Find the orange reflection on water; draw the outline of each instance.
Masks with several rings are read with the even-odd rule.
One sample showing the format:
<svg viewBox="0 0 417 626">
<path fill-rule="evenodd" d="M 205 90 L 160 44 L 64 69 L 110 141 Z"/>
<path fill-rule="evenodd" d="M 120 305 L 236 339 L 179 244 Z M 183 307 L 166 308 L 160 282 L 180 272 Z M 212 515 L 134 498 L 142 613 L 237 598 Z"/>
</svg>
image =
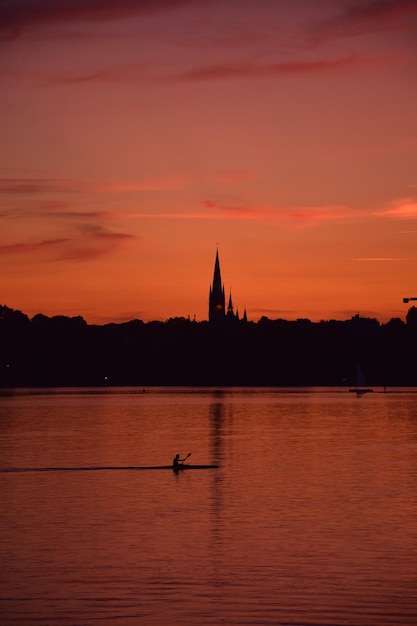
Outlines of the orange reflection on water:
<svg viewBox="0 0 417 626">
<path fill-rule="evenodd" d="M 152 390 L 144 395 L 126 390 L 120 393 L 63 393 L 57 396 L 0 398 L 0 416 L 10 415 L 2 436 L 2 467 L 62 467 L 156 465 L 169 463 L 175 453 L 192 453 L 192 462 L 220 464 L 219 469 L 189 472 L 120 470 L 1 473 L 4 506 L 0 519 L 2 560 L 5 564 L 0 604 L 8 625 L 24 617 L 35 623 L 99 623 L 108 618 L 122 624 L 165 624 L 177 619 L 187 626 L 225 624 L 410 624 L 417 610 L 415 597 L 417 438 L 415 394 L 373 394 L 372 398 L 359 399 L 339 390 L 285 392 L 277 390 Z"/>
</svg>

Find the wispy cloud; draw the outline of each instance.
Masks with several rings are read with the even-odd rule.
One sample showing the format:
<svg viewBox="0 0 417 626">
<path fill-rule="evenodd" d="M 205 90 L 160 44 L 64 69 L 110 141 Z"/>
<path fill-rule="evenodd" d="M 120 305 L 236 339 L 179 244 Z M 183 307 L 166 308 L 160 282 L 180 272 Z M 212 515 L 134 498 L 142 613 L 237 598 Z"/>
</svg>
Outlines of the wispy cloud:
<svg viewBox="0 0 417 626">
<path fill-rule="evenodd" d="M 170 175 L 157 177 L 146 177 L 133 181 L 101 181 L 74 179 L 46 178 L 0 178 L 0 194 L 19 195 L 61 193 L 118 193 L 122 192 L 172 190 L 184 187 L 189 181 L 189 177 L 181 174 Z"/>
<path fill-rule="evenodd" d="M 285 63 L 277 64 L 261 64 L 250 61 L 243 63 L 225 62 L 221 64 L 199 66 L 176 73 L 159 75 L 154 74 L 153 78 L 158 80 L 178 82 L 192 82 L 233 79 L 258 79 L 289 75 L 296 75 L 314 73 L 343 67 L 350 69 L 376 63 L 378 61 L 358 60 L 347 60 Z M 118 67 L 87 71 L 64 71 L 43 76 L 36 81 L 41 87 L 61 87 L 77 85 L 88 85 L 95 86 L 128 83 L 137 81 L 139 77 L 150 77 L 149 69 L 145 71 L 135 66 L 129 67 Z"/>
<path fill-rule="evenodd" d="M 144 219 L 157 220 L 161 219 L 180 220 L 211 220 L 228 221 L 232 220 L 245 221 L 254 221 L 284 224 L 288 226 L 299 228 L 313 225 L 322 222 L 347 219 L 351 219 L 354 212 L 345 207 L 339 206 L 307 207 L 287 207 L 260 205 L 245 206 L 242 202 L 225 202 L 214 200 L 206 200 L 201 202 L 202 210 L 195 210 L 176 212 L 129 212 L 117 213 L 118 218 L 139 220 Z"/>
<path fill-rule="evenodd" d="M 401 219 L 417 217 L 417 202 L 413 200 L 398 200 L 379 210 L 375 210 L 368 207 L 359 208 L 341 205 L 290 206 L 257 204 L 246 204 L 241 201 L 226 199 L 209 199 L 201 201 L 202 210 L 198 210 L 182 212 L 161 213 L 157 212 L 146 213 L 142 212 L 123 214 L 124 218 L 139 219 L 231 220 L 244 221 L 257 221 L 267 223 L 284 225 L 293 228 L 304 228 L 332 222 L 368 221 L 374 219 Z"/>
<path fill-rule="evenodd" d="M 69 240 L 64 238 L 44 240 L 34 242 L 21 242 L 12 244 L 0 245 L 0 256 L 18 255 L 31 255 L 45 252 L 46 251 L 54 250 L 68 244 Z"/>
<path fill-rule="evenodd" d="M 352 216 L 352 211 L 346 207 L 337 205 L 292 207 L 272 206 L 262 205 L 247 207 L 238 203 L 229 203 L 210 200 L 206 200 L 202 204 L 209 212 L 208 216 L 225 219 L 254 220 L 284 222 L 299 226 L 311 225 L 318 222 L 331 221 L 345 219 Z"/>
<path fill-rule="evenodd" d="M 81 84 L 112 84 L 125 82 L 137 77 L 138 71 L 134 71 L 133 67 L 129 69 L 117 67 L 118 68 L 110 68 L 92 71 L 64 71 L 55 74 L 51 74 L 46 78 L 42 79 L 41 84 L 48 86 L 60 86 Z"/>
<path fill-rule="evenodd" d="M 417 217 L 417 200 L 410 198 L 397 200 L 378 210 L 374 210 L 367 207 L 355 208 L 344 205 L 333 205 L 299 206 L 287 207 L 279 205 L 254 205 L 248 206 L 243 203 L 224 200 L 203 200 L 202 205 L 206 210 L 204 214 L 199 213 L 198 218 L 218 219 L 254 220 L 285 223 L 297 227 L 311 226 L 316 224 L 334 221 L 366 220 L 380 218 L 413 219 Z"/>
<path fill-rule="evenodd" d="M 334 59 L 325 59 L 272 63 L 256 63 L 251 61 L 238 63 L 226 63 L 196 67 L 171 76 L 173 80 L 182 81 L 203 81 L 248 78 L 264 78 L 282 76 L 292 76 L 314 74 L 329 72 L 335 72 L 356 70 L 386 63 L 387 59 L 375 58 L 369 58 L 357 55 L 350 55 Z"/>
<path fill-rule="evenodd" d="M 5 39 L 10 39 L 18 37 L 26 30 L 39 24 L 82 22 L 107 21 L 126 18 L 137 15 L 147 16 L 174 9 L 184 5 L 190 4 L 193 0 L 58 0 L 12 0 L 0 0 L 0 31 Z"/>
<path fill-rule="evenodd" d="M 357 55 L 349 55 L 335 59 L 319 59 L 307 61 L 300 60 L 288 62 L 265 63 L 249 60 L 242 62 L 225 61 L 221 63 L 209 65 L 197 65 L 192 68 L 166 74 L 135 64 L 90 71 L 65 71 L 44 76 L 36 82 L 42 86 L 53 87 L 80 85 L 100 85 L 119 84 L 136 82 L 139 78 L 143 78 L 160 81 L 181 82 L 205 82 L 217 80 L 261 79 L 292 77 L 314 75 L 327 73 L 340 74 L 340 72 L 355 72 L 386 65 L 401 62 L 404 57 L 396 56 L 382 56 L 368 57 Z"/>
<path fill-rule="evenodd" d="M 391 28 L 394 20 L 401 19 L 407 19 L 413 15 L 417 15 L 417 4 L 415 0 L 371 0 L 367 2 L 355 3 L 350 3 L 345 12 L 341 17 L 341 22 L 346 24 L 368 26 L 368 27 L 386 25 Z"/>
<path fill-rule="evenodd" d="M 121 245 L 135 238 L 129 234 L 109 231 L 99 225 L 89 224 L 79 226 L 67 237 L 55 238 L 33 241 L 16 242 L 16 243 L 0 245 L 0 256 L 7 257 L 25 256 L 30 257 L 36 256 L 42 258 L 46 261 L 80 260 L 91 260 L 115 252 Z"/>
<path fill-rule="evenodd" d="M 404 257 L 361 257 L 357 258 L 352 258 L 351 261 L 366 262 L 398 262 L 407 261 L 408 259 Z"/>
<path fill-rule="evenodd" d="M 208 210 L 207 215 L 211 217 L 223 217 L 227 219 L 242 219 L 246 220 L 251 219 L 258 219 L 263 215 L 271 214 L 271 208 L 265 207 L 247 207 L 239 203 L 230 203 L 220 202 L 216 200 L 206 200 L 202 202 L 203 207 Z"/>
<path fill-rule="evenodd" d="M 392 31 L 400 29 L 410 29 L 416 27 L 411 18 L 417 15 L 417 4 L 415 0 L 370 0 L 366 2 L 350 2 L 345 9 L 338 15 L 321 23 L 315 32 L 315 39 L 322 40 L 354 36 L 383 31 Z"/>
<path fill-rule="evenodd" d="M 51 193 L 62 192 L 69 193 L 86 191 L 88 187 L 87 182 L 76 179 L 42 178 L 0 178 L 0 193 L 7 194 L 30 194 Z"/>
<path fill-rule="evenodd" d="M 407 219 L 413 219 L 417 218 L 417 200 L 411 197 L 409 198 L 404 198 L 396 200 L 391 203 L 386 207 L 374 212 L 374 215 L 388 218 Z"/>
<path fill-rule="evenodd" d="M 84 210 L 71 203 L 55 201 L 50 202 L 32 202 L 29 206 L 8 208 L 0 208 L 0 219 L 24 220 L 30 218 L 45 219 L 49 220 L 54 219 L 75 219 L 79 221 L 88 220 L 104 220 L 115 216 L 110 211 L 95 210 Z"/>
</svg>

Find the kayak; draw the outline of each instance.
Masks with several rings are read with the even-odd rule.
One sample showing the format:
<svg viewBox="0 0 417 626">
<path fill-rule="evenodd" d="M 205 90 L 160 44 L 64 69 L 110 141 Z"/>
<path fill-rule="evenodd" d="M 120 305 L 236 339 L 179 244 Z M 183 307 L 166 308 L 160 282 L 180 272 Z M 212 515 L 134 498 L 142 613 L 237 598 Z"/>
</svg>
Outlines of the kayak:
<svg viewBox="0 0 417 626">
<path fill-rule="evenodd" d="M 180 471 L 187 470 L 210 469 L 214 469 L 220 467 L 217 465 L 192 465 L 188 464 L 180 465 L 174 470 L 172 463 L 171 465 L 151 466 L 97 466 L 75 467 L 56 467 L 22 468 L 6 468 L 0 469 L 0 473 L 40 472 L 57 471 L 111 471 L 146 470 L 163 470 Z"/>
<path fill-rule="evenodd" d="M 217 465 L 212 465 L 206 464 L 202 465 L 180 464 L 176 468 L 172 465 L 150 466 L 132 466 L 124 468 L 108 468 L 111 469 L 115 469 L 138 470 L 169 470 L 178 471 L 189 470 L 210 469 L 214 469 L 220 467 Z"/>
<path fill-rule="evenodd" d="M 190 469 L 194 470 L 197 469 L 212 469 L 220 467 L 217 465 L 194 465 L 186 464 L 182 465 L 180 464 L 179 466 L 175 468 L 171 465 L 172 466 L 163 466 L 152 468 L 153 467 L 145 468 L 141 468 L 144 469 L 172 469 L 175 471 L 185 470 Z"/>
</svg>

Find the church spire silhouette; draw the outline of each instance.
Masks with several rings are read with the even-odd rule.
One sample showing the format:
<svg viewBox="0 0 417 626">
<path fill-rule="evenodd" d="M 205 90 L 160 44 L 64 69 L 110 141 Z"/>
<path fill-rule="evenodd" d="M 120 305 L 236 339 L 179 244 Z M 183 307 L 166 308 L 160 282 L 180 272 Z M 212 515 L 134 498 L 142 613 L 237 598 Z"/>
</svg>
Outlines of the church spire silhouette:
<svg viewBox="0 0 417 626">
<path fill-rule="evenodd" d="M 230 287 L 227 309 L 226 304 L 224 284 L 222 283 L 218 248 L 217 248 L 214 268 L 213 281 L 210 287 L 209 296 L 209 309 L 208 316 L 210 322 L 219 323 L 225 322 L 228 326 L 230 323 L 247 322 L 246 306 L 242 320 L 240 320 L 238 309 L 235 310 L 232 299 L 232 293 Z"/>
<path fill-rule="evenodd" d="M 214 269 L 213 282 L 210 287 L 209 296 L 209 321 L 220 321 L 224 319 L 225 315 L 225 293 L 221 278 L 220 265 L 218 251 L 217 249 Z"/>
</svg>

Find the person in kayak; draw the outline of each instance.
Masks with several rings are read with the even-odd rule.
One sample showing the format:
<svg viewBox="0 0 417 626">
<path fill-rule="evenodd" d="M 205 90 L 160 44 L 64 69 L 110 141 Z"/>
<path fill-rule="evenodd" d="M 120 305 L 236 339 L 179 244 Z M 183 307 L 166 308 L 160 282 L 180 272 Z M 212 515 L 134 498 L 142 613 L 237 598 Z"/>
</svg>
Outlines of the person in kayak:
<svg viewBox="0 0 417 626">
<path fill-rule="evenodd" d="M 177 453 L 175 457 L 173 460 L 173 469 L 175 470 L 179 469 L 186 459 L 187 457 L 183 458 L 185 459 L 180 459 L 180 455 L 178 454 Z"/>
</svg>

